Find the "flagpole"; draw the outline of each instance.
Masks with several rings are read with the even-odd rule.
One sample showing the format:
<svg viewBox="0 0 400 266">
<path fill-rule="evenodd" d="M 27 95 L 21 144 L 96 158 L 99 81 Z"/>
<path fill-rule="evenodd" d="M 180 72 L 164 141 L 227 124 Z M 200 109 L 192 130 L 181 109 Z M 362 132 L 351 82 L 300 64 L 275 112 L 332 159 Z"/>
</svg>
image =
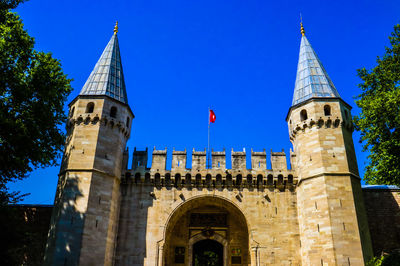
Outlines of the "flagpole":
<svg viewBox="0 0 400 266">
<path fill-rule="evenodd" d="M 210 106 L 208 109 L 208 147 L 207 162 L 207 168 L 211 167 L 210 166 Z"/>
</svg>

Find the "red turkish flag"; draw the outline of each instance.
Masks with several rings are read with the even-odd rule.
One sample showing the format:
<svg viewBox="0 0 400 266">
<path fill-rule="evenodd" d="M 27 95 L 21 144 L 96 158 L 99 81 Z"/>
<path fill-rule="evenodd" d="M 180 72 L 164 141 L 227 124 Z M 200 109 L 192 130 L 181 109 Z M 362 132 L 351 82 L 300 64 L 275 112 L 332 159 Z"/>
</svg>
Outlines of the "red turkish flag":
<svg viewBox="0 0 400 266">
<path fill-rule="evenodd" d="M 216 116 L 213 110 L 209 110 L 210 112 L 209 121 L 210 123 L 214 123 L 216 119 Z"/>
</svg>

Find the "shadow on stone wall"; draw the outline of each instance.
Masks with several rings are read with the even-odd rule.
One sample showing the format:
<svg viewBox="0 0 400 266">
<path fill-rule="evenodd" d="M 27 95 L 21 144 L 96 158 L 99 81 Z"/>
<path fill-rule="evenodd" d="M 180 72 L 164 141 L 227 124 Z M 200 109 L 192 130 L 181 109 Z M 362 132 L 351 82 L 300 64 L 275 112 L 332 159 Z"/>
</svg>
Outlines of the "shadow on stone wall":
<svg viewBox="0 0 400 266">
<path fill-rule="evenodd" d="M 133 179 L 128 175 L 121 181 L 121 202 L 116 252 L 115 257 L 115 265 L 144 265 L 145 258 L 148 257 L 147 243 L 146 241 L 148 213 L 149 208 L 153 206 L 153 200 L 155 199 L 154 190 L 154 186 L 146 185 L 140 186 L 136 186 Z"/>
<path fill-rule="evenodd" d="M 79 187 L 78 177 L 72 175 L 59 183 L 58 191 L 56 196 L 55 207 L 53 211 L 51 223 L 49 230 L 49 240 L 48 240 L 45 260 L 45 264 L 60 265 L 77 265 L 79 261 L 79 257 L 80 253 L 82 236 L 85 219 L 85 214 L 76 209 L 76 203 L 83 195 Z"/>
<path fill-rule="evenodd" d="M 380 189 L 367 189 L 363 188 L 363 193 L 372 243 L 373 246 L 374 256 L 379 256 L 384 253 L 393 253 L 393 251 L 400 251 L 400 190 Z"/>
</svg>

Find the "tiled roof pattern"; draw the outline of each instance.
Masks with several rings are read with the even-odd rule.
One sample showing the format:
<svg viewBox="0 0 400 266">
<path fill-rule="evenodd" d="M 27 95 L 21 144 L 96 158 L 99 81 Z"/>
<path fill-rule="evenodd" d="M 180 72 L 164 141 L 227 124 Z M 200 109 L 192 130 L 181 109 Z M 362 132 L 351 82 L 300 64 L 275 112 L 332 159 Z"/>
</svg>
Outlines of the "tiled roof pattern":
<svg viewBox="0 0 400 266">
<path fill-rule="evenodd" d="M 108 43 L 101 56 L 83 87 L 79 95 L 106 95 L 126 104 L 128 103 L 123 71 L 117 34 L 114 34 Z"/>
<path fill-rule="evenodd" d="M 340 97 L 340 96 L 318 57 L 307 39 L 305 35 L 303 35 L 301 41 L 298 64 L 296 80 L 294 92 L 292 105 L 295 105 L 305 101 L 308 99 L 316 97 Z"/>
</svg>

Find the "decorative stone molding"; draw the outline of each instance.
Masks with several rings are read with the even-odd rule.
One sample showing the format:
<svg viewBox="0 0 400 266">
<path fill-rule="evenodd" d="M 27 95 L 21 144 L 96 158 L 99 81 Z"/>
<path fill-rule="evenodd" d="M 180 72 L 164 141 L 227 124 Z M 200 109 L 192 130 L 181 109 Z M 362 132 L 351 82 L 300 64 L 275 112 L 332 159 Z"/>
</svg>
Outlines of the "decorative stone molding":
<svg viewBox="0 0 400 266">
<path fill-rule="evenodd" d="M 338 116 L 332 120 L 330 116 L 325 119 L 324 119 L 320 116 L 319 118 L 315 120 L 311 118 L 308 119 L 299 124 L 297 124 L 292 127 L 290 127 L 290 139 L 293 140 L 295 139 L 296 135 L 302 133 L 307 128 L 311 128 L 315 126 L 319 129 L 335 128 L 342 127 L 352 132 L 354 130 L 354 126 L 352 122 L 352 121 L 341 120 Z"/>
<path fill-rule="evenodd" d="M 90 124 L 94 125 L 98 123 L 99 123 L 103 126 L 108 126 L 108 127 L 117 129 L 120 132 L 127 138 L 129 138 L 129 129 L 123 121 L 120 121 L 107 115 L 103 115 L 100 119 L 99 114 L 95 113 L 90 113 L 88 114 L 80 115 L 76 117 L 71 117 L 67 120 L 66 124 L 66 128 L 69 129 L 75 126 L 75 125 L 82 126 L 88 125 Z"/>
</svg>

